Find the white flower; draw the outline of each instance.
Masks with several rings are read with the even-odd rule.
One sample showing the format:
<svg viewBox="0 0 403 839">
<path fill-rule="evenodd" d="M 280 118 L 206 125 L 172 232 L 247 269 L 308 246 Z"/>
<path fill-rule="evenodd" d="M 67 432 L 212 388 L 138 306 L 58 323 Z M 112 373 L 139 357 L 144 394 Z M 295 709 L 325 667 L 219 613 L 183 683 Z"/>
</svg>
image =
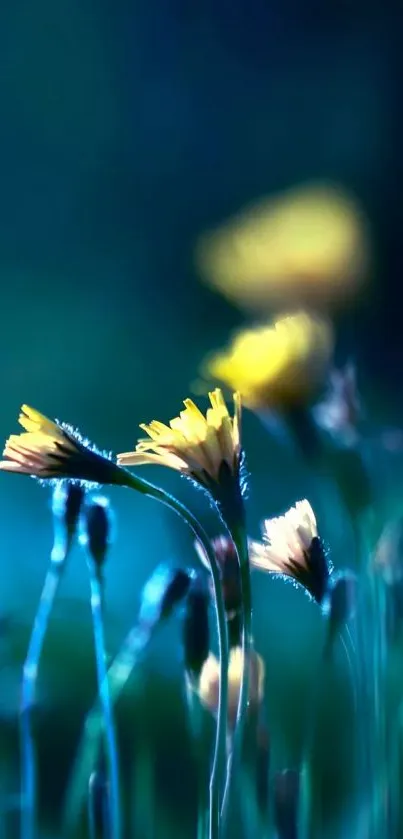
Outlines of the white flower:
<svg viewBox="0 0 403 839">
<path fill-rule="evenodd" d="M 265 520 L 262 529 L 263 542 L 250 541 L 250 559 L 252 566 L 268 572 L 285 575 L 293 579 L 304 587 L 315 600 L 320 604 L 326 592 L 330 570 L 318 532 L 316 520 L 312 507 L 306 499 L 298 502 L 282 516 Z"/>
</svg>

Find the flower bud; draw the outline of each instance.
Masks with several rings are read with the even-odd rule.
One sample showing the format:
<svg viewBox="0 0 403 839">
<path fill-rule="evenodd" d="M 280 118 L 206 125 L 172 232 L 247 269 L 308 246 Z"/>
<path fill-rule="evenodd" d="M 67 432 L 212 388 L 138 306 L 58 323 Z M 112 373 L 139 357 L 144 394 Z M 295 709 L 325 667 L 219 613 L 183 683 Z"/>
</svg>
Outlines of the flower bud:
<svg viewBox="0 0 403 839">
<path fill-rule="evenodd" d="M 331 575 L 327 592 L 322 603 L 322 612 L 328 621 L 328 645 L 330 645 L 338 632 L 342 630 L 343 626 L 352 618 L 354 611 L 357 598 L 357 591 L 358 581 L 356 576 L 347 570 L 342 572 Z"/>
<path fill-rule="evenodd" d="M 215 715 L 218 709 L 220 671 L 219 662 L 211 652 L 204 665 L 200 675 L 198 690 L 201 703 Z M 243 669 L 243 656 L 242 649 L 238 647 L 231 650 L 229 659 L 228 678 L 228 721 L 231 728 L 235 724 L 237 713 Z M 251 649 L 250 656 L 249 687 L 248 708 L 250 712 L 256 711 L 262 701 L 264 694 L 265 666 L 263 660 L 255 651 Z"/>
<path fill-rule="evenodd" d="M 184 598 L 188 590 L 191 579 L 189 573 L 183 569 L 171 567 L 165 564 L 160 564 L 155 570 L 144 586 L 141 596 L 141 603 L 139 617 L 139 623 L 150 628 L 157 625 L 160 621 L 168 618 L 174 609 Z"/>
<path fill-rule="evenodd" d="M 191 680 L 198 679 L 209 654 L 210 637 L 209 626 L 209 614 L 210 596 L 206 585 L 201 576 L 197 574 L 192 581 L 187 596 L 182 631 L 185 670 Z"/>
<path fill-rule="evenodd" d="M 70 548 L 77 529 L 81 509 L 85 496 L 85 492 L 81 485 L 64 481 L 59 481 L 55 487 L 52 497 L 52 510 L 54 522 L 54 543 L 52 551 L 52 560 L 57 561 L 63 560 L 67 554 Z"/>
<path fill-rule="evenodd" d="M 109 510 L 109 502 L 107 498 L 100 496 L 95 496 L 84 507 L 82 519 L 82 530 L 80 540 L 81 544 L 86 546 L 96 566 L 100 569 L 103 567 L 105 561 L 108 548 L 111 541 L 111 520 Z"/>
</svg>

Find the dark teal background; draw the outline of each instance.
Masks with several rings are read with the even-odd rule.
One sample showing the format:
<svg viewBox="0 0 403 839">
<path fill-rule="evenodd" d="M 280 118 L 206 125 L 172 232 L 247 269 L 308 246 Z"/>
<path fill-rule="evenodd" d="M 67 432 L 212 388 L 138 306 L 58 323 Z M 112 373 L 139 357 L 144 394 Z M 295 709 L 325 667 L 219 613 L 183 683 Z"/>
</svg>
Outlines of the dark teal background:
<svg viewBox="0 0 403 839">
<path fill-rule="evenodd" d="M 15 0 L 0 9 L 0 334 L 1 438 L 16 430 L 19 405 L 26 401 L 47 414 L 74 423 L 102 447 L 120 452 L 134 446 L 139 421 L 175 416 L 206 351 L 227 341 L 228 331 L 241 322 L 240 314 L 199 284 L 193 265 L 193 247 L 199 233 L 227 217 L 248 201 L 311 178 L 331 178 L 354 192 L 365 208 L 371 225 L 375 258 L 368 294 L 339 323 L 338 356 L 358 358 L 369 401 L 384 421 L 399 422 L 403 352 L 401 337 L 402 121 L 399 104 L 402 75 L 400 12 L 392 3 L 302 0 L 226 0 L 137 2 Z M 1 700 L 7 721 L 17 706 L 19 668 L 52 544 L 48 491 L 23 478 L 3 475 L 0 482 L 1 565 L 0 609 L 15 622 L 4 641 Z M 281 766 L 294 760 L 303 714 L 299 683 L 306 689 L 315 661 L 312 645 L 319 644 L 319 618 L 302 593 L 260 577 L 255 584 L 256 644 L 266 659 L 274 763 Z M 89 698 L 93 668 L 85 565 L 78 551 L 72 559 L 53 623 L 43 667 L 41 741 L 44 777 L 60 793 L 67 764 L 69 719 L 76 728 L 82 715 L 86 672 Z M 116 536 L 107 571 L 110 644 L 114 650 L 135 616 L 140 586 L 160 559 L 194 563 L 191 540 L 180 523 L 150 501 L 116 490 L 109 492 L 116 515 Z M 254 536 L 260 519 L 307 495 L 316 508 L 324 538 L 333 548 L 336 565 L 350 564 L 350 534 L 334 497 L 249 415 L 245 416 L 244 437 L 251 480 L 249 515 Z M 152 754 L 160 754 L 160 788 L 177 816 L 184 787 L 171 780 L 181 764 L 183 716 L 179 703 L 180 653 L 176 624 L 158 645 L 149 668 L 158 682 L 152 715 Z M 377 487 L 395 502 L 401 457 L 380 462 L 374 454 Z M 204 500 L 176 476 L 150 470 L 146 474 L 160 480 L 200 509 Z M 44 812 L 58 802 L 43 786 Z M 217 528 L 206 510 L 212 533 Z"/>
</svg>

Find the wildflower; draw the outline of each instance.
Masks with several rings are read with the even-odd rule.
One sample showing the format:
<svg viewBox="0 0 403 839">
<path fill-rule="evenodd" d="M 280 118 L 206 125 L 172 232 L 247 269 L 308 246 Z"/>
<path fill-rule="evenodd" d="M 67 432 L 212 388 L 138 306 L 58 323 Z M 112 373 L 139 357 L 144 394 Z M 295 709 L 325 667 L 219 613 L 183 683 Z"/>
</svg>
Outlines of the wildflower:
<svg viewBox="0 0 403 839">
<path fill-rule="evenodd" d="M 287 576 L 302 586 L 318 604 L 322 604 L 328 589 L 331 567 L 327 560 L 321 540 L 318 535 L 316 517 L 307 499 L 299 502 L 282 516 L 263 521 L 263 543 L 250 541 L 250 557 L 251 565 L 264 571 Z"/>
<path fill-rule="evenodd" d="M 218 709 L 219 683 L 219 662 L 211 652 L 202 669 L 198 685 L 198 691 L 201 702 L 214 715 Z M 228 723 L 232 728 L 236 721 L 243 668 L 243 652 L 239 646 L 230 650 L 228 674 Z M 265 668 L 263 660 L 253 649 L 250 654 L 249 692 L 248 711 L 254 711 L 259 707 L 264 695 Z"/>
<path fill-rule="evenodd" d="M 241 212 L 219 229 L 202 237 L 196 250 L 196 260 L 203 279 L 221 293 L 239 305 L 260 312 L 286 300 L 322 307 L 346 302 L 358 289 L 364 277 L 369 259 L 369 240 L 366 222 L 357 204 L 342 189 L 315 183 L 300 186 L 263 201 Z"/>
<path fill-rule="evenodd" d="M 99 483 L 125 484 L 124 471 L 119 469 L 109 458 L 97 451 L 70 426 L 50 420 L 33 408 L 23 404 L 19 418 L 19 422 L 26 431 L 18 435 L 11 435 L 6 442 L 3 455 L 6 459 L 0 462 L 0 470 L 25 474 L 42 479 L 54 479 L 67 478 Z"/>
<path fill-rule="evenodd" d="M 358 427 L 361 415 L 361 408 L 356 379 L 356 371 L 354 365 L 350 363 L 344 369 L 331 371 L 329 379 L 329 390 L 326 398 L 313 409 L 314 417 L 319 426 L 348 445 L 354 445 L 358 440 Z"/>
<path fill-rule="evenodd" d="M 239 486 L 239 479 L 241 460 L 240 424 L 241 404 L 239 394 L 234 394 L 234 415 L 231 419 L 220 388 L 209 393 L 211 406 L 204 416 L 190 398 L 184 401 L 185 409 L 178 417 L 170 421 L 169 426 L 154 420 L 148 425 L 144 424 L 140 426 L 148 435 L 147 439 L 139 440 L 135 451 L 119 454 L 117 459 L 120 465 L 127 466 L 156 463 L 179 471 L 210 491 L 216 500 L 223 500 L 225 495 L 233 495 Z"/>
<path fill-rule="evenodd" d="M 213 355 L 206 363 L 205 374 L 240 392 L 243 402 L 250 408 L 256 410 L 268 409 L 289 410 L 304 404 L 312 398 L 324 379 L 333 346 L 332 330 L 328 322 L 302 311 L 279 318 L 271 324 L 239 332 L 229 350 Z"/>
</svg>

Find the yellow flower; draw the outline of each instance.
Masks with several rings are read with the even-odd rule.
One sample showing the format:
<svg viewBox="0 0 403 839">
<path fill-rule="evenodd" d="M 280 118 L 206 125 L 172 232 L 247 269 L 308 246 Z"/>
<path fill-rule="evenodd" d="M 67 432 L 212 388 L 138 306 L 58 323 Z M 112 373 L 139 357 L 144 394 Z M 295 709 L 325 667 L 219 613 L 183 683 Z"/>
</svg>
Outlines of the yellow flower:
<svg viewBox="0 0 403 839">
<path fill-rule="evenodd" d="M 201 702 L 211 713 L 216 714 L 218 709 L 220 670 L 219 663 L 215 656 L 211 653 L 204 664 L 200 676 L 197 689 Z M 236 719 L 243 669 L 243 653 L 241 647 L 235 647 L 230 651 L 228 673 L 228 721 L 230 726 L 234 726 Z M 265 668 L 263 660 L 255 651 L 251 649 L 250 658 L 249 691 L 248 710 L 256 710 L 262 701 L 264 694 Z"/>
<path fill-rule="evenodd" d="M 282 409 L 295 407 L 309 400 L 323 381 L 333 348 L 333 334 L 328 322 L 302 311 L 278 319 L 272 324 L 243 331 L 237 334 L 229 350 L 211 356 L 205 366 L 205 375 L 216 379 L 239 392 L 246 405 L 253 409 Z"/>
<path fill-rule="evenodd" d="M 323 184 L 307 184 L 262 201 L 242 212 L 219 229 L 202 237 L 196 250 L 196 259 L 202 278 L 234 302 L 259 312 L 280 303 L 328 306 L 338 303 L 344 304 L 358 289 L 365 275 L 369 259 L 369 240 L 366 221 L 351 197 L 338 188 Z"/>
<path fill-rule="evenodd" d="M 231 419 L 220 388 L 209 393 L 211 405 L 205 417 L 191 399 L 184 400 L 185 410 L 181 412 L 180 416 L 171 420 L 169 426 L 154 420 L 148 425 L 143 424 L 139 426 L 148 434 L 148 438 L 139 440 L 135 451 L 119 454 L 117 459 L 120 465 L 129 466 L 154 463 L 167 466 L 183 473 L 211 490 L 213 484 L 220 484 L 224 467 L 228 474 L 238 480 L 241 453 L 240 424 L 241 404 L 239 394 L 234 394 L 234 415 Z"/>
<path fill-rule="evenodd" d="M 304 587 L 314 600 L 321 604 L 327 592 L 331 568 L 326 558 L 321 541 L 318 535 L 316 519 L 311 506 L 306 499 L 297 503 L 282 516 L 263 521 L 263 542 L 249 541 L 250 562 L 252 566 L 264 571 L 287 576 Z"/>
<path fill-rule="evenodd" d="M 18 422 L 26 431 L 17 435 L 11 435 L 6 442 L 3 455 L 6 459 L 0 462 L 0 470 L 24 474 L 43 479 L 53 479 L 68 478 L 93 482 L 122 484 L 124 472 L 117 467 L 110 459 L 91 448 L 88 442 L 81 439 L 80 435 L 68 426 L 62 425 L 49 419 L 33 408 L 23 404 Z"/>
</svg>

